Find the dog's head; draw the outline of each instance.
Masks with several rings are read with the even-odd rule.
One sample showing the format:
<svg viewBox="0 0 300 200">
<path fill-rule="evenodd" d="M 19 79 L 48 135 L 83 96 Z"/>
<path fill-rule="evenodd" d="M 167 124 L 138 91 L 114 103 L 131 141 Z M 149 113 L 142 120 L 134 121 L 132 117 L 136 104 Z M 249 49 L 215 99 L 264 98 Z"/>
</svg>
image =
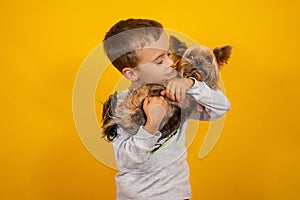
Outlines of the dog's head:
<svg viewBox="0 0 300 200">
<path fill-rule="evenodd" d="M 211 50 L 210 48 L 199 45 L 194 45 L 187 47 L 185 43 L 181 41 L 177 38 L 171 35 L 170 40 L 170 49 L 173 53 L 173 57 L 175 65 L 174 66 L 180 74 L 184 77 L 193 77 L 200 81 L 203 81 L 214 90 L 219 88 L 218 84 L 219 76 L 219 71 L 227 62 L 231 54 L 232 46 L 228 45 L 216 47 L 215 49 Z"/>
</svg>

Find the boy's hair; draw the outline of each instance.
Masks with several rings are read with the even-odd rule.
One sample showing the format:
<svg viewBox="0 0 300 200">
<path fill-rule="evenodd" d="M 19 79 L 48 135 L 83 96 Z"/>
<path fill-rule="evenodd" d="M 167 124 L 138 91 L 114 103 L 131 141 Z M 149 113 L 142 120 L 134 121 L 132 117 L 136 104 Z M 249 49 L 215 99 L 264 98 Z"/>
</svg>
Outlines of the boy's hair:
<svg viewBox="0 0 300 200">
<path fill-rule="evenodd" d="M 126 67 L 134 67 L 138 65 L 139 59 L 135 51 L 135 50 L 143 48 L 145 45 L 158 40 L 163 32 L 163 26 L 158 22 L 154 20 L 144 19 L 137 19 L 129 18 L 131 19 L 122 20 L 117 23 L 107 32 L 103 41 L 104 50 L 109 59 L 116 68 L 122 73 L 122 69 Z"/>
</svg>

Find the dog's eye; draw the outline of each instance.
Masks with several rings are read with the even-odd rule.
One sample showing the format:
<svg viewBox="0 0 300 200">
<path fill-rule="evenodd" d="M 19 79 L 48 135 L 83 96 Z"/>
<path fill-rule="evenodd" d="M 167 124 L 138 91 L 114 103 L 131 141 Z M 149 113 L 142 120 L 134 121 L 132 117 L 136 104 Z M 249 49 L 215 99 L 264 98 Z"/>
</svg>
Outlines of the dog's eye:
<svg viewBox="0 0 300 200">
<path fill-rule="evenodd" d="M 199 67 L 202 65 L 202 61 L 198 60 L 194 63 Z"/>
<path fill-rule="evenodd" d="M 210 56 L 206 56 L 205 59 L 208 63 L 212 63 L 212 60 Z"/>
<path fill-rule="evenodd" d="M 191 54 L 189 54 L 185 57 L 192 60 L 193 59 L 193 55 Z"/>
</svg>

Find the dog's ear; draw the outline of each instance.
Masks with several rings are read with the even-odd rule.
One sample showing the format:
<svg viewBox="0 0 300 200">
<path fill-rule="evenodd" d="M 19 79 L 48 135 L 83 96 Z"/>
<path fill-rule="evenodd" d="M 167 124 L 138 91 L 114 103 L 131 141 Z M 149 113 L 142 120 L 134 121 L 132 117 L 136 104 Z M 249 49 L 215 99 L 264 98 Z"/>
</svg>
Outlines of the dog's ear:
<svg viewBox="0 0 300 200">
<path fill-rule="evenodd" d="M 220 68 L 226 64 L 227 64 L 227 62 L 230 57 L 232 50 L 233 47 L 229 45 L 223 45 L 225 46 L 220 46 L 215 48 L 213 51 L 214 54 L 216 58 L 218 65 L 219 69 Z"/>
<path fill-rule="evenodd" d="M 187 48 L 187 47 L 186 43 L 183 42 L 174 36 L 172 35 L 170 35 L 169 44 L 170 42 L 170 50 L 178 56 L 179 56 L 183 57 L 182 56 L 186 50 Z"/>
</svg>

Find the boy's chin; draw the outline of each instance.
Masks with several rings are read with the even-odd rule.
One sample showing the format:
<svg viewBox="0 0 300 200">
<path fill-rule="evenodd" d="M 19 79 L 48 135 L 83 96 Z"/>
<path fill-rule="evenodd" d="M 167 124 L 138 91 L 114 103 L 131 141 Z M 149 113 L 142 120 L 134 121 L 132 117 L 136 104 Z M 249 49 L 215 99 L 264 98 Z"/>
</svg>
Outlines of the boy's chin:
<svg viewBox="0 0 300 200">
<path fill-rule="evenodd" d="M 164 80 L 149 80 L 143 83 L 146 84 L 158 84 L 163 85 L 164 84 Z"/>
<path fill-rule="evenodd" d="M 177 72 L 179 71 L 174 70 L 170 72 L 171 73 L 166 74 L 163 80 L 162 79 L 162 83 L 159 84 L 161 84 L 165 86 L 166 86 L 168 82 L 172 79 L 177 78 L 182 78 L 182 76 Z"/>
<path fill-rule="evenodd" d="M 177 70 L 173 69 L 175 70 L 173 70 L 169 73 L 165 75 L 165 79 L 169 79 L 178 78 L 182 77 Z"/>
<path fill-rule="evenodd" d="M 176 78 L 180 78 L 182 77 L 176 70 L 172 70 L 172 71 L 168 73 L 161 77 L 163 78 L 159 80 L 158 79 L 154 79 L 141 81 L 141 78 L 140 81 L 136 82 L 135 86 L 141 86 L 145 84 L 159 84 L 165 86 L 166 86 L 168 82 L 172 79 Z"/>
</svg>

